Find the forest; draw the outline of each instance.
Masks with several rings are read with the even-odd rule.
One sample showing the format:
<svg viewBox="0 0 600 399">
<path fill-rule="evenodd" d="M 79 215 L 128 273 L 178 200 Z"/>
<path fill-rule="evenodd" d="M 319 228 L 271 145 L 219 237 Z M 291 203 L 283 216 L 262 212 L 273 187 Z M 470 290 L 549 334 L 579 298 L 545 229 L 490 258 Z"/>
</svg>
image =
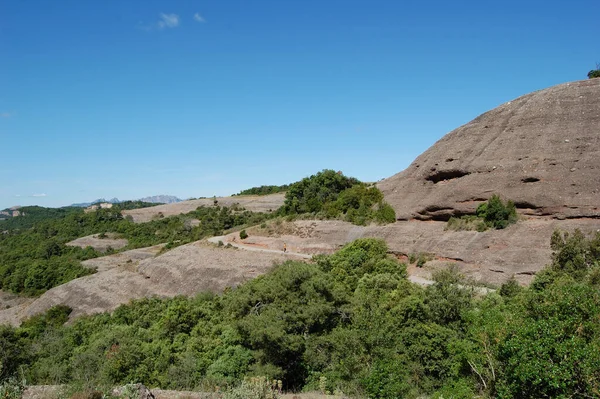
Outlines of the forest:
<svg viewBox="0 0 600 399">
<path fill-rule="evenodd" d="M 282 380 L 284 391 L 316 390 L 370 398 L 470 398 L 474 397 L 521 398 L 598 397 L 600 385 L 600 232 L 590 238 L 578 231 L 570 233 L 556 231 L 551 238 L 553 259 L 528 288 L 520 287 L 513 279 L 489 295 L 481 295 L 453 268 L 436 273 L 434 286 L 420 287 L 407 281 L 406 266 L 387 254 L 386 243 L 375 239 L 358 239 L 332 255 L 316 256 L 314 263 L 286 262 L 275 267 L 271 272 L 219 295 L 199 294 L 194 298 L 144 299 L 122 306 L 110 313 L 79 318 L 69 325 L 64 325 L 70 310 L 63 307 L 30 319 L 19 328 L 0 327 L 2 380 L 18 374 L 32 384 L 70 384 L 84 390 L 137 382 L 154 387 L 211 391 L 235 387 L 251 376 Z"/>
</svg>

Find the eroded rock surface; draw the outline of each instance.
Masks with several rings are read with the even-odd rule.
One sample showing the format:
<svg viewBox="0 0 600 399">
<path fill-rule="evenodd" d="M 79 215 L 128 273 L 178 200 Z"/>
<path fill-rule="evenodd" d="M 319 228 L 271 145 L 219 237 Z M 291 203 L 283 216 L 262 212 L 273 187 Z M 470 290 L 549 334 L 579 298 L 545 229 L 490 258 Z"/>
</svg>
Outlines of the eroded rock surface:
<svg viewBox="0 0 600 399">
<path fill-rule="evenodd" d="M 497 107 L 446 135 L 420 156 L 405 170 L 379 183 L 387 201 L 395 208 L 398 218 L 402 220 L 446 220 L 453 216 L 473 213 L 477 205 L 495 193 L 514 201 L 520 213 L 561 219 L 568 218 L 600 218 L 600 78 L 560 85 L 526 95 Z"/>
</svg>

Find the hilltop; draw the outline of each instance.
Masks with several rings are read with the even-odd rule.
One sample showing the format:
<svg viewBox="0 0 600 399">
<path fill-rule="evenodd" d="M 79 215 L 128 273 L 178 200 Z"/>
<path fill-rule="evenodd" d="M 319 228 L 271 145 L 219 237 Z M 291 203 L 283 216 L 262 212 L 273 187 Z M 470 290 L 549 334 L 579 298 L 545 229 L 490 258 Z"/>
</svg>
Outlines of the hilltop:
<svg viewBox="0 0 600 399">
<path fill-rule="evenodd" d="M 522 214 L 555 218 L 600 218 L 600 102 L 600 78 L 563 84 L 525 95 L 487 112 L 446 135 L 421 155 L 405 170 L 379 183 L 379 187 L 402 220 L 447 220 L 451 217 L 474 213 L 476 206 L 495 193 L 512 200 Z"/>
</svg>

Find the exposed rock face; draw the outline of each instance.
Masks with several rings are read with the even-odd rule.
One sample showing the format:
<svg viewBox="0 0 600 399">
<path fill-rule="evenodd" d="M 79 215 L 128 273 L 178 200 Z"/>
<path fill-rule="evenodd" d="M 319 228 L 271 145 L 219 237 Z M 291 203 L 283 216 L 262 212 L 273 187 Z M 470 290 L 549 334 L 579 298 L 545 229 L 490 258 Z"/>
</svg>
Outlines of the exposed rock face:
<svg viewBox="0 0 600 399">
<path fill-rule="evenodd" d="M 565 218 L 600 217 L 600 78 L 560 85 L 526 95 L 504 104 L 449 133 L 422 154 L 405 170 L 379 183 L 387 201 L 394 207 L 399 219 L 446 220 L 453 216 L 473 213 L 479 203 L 486 200 L 495 193 L 506 199 L 512 199 L 521 213 L 561 219 Z"/>
</svg>

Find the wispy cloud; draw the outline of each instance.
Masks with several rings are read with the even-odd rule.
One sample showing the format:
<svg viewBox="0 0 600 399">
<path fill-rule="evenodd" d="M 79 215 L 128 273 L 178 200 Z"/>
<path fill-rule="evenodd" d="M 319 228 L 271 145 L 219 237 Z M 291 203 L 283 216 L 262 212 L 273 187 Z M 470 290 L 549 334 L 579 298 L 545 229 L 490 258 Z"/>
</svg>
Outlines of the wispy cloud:
<svg viewBox="0 0 600 399">
<path fill-rule="evenodd" d="M 10 112 L 0 112 L 0 117 L 3 118 L 9 118 L 14 115 Z"/>
<path fill-rule="evenodd" d="M 178 26 L 179 26 L 180 20 L 178 15 L 176 14 L 169 14 L 161 13 L 160 15 L 160 19 L 157 24 L 157 25 L 159 29 L 170 28 L 174 28 Z"/>
<path fill-rule="evenodd" d="M 206 22 L 206 21 L 199 13 L 195 13 L 193 17 L 195 21 L 202 23 Z"/>
<path fill-rule="evenodd" d="M 31 197 L 45 197 L 48 195 L 44 193 L 35 193 L 37 194 L 32 194 Z"/>
</svg>

